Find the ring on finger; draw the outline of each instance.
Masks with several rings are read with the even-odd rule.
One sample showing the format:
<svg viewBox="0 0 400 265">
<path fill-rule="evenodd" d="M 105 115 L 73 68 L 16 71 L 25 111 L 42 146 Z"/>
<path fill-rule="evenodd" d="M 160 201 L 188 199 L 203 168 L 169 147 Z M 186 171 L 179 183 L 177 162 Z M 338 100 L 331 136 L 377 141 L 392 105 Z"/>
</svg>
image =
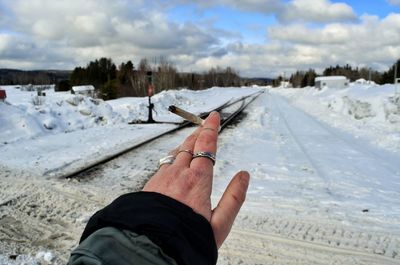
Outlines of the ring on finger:
<svg viewBox="0 0 400 265">
<path fill-rule="evenodd" d="M 217 130 L 213 128 L 208 127 L 204 127 L 203 130 L 208 130 L 218 133 L 221 131 L 221 127 L 217 128 L 219 129 Z"/>
<path fill-rule="evenodd" d="M 216 132 L 217 132 L 216 129 L 208 127 L 204 127 L 203 130 L 210 130 Z"/>
<path fill-rule="evenodd" d="M 201 157 L 207 158 L 211 160 L 214 166 L 215 164 L 216 158 L 215 154 L 214 154 L 210 152 L 201 151 L 194 153 L 194 154 L 192 158 L 193 159 Z"/>
<path fill-rule="evenodd" d="M 175 158 L 175 156 L 173 155 L 167 155 L 169 156 L 164 157 L 159 160 L 159 167 L 160 167 L 165 164 L 172 164 L 174 162 Z"/>
<path fill-rule="evenodd" d="M 182 152 L 185 152 L 191 155 L 192 157 L 193 155 L 193 151 L 192 151 L 188 149 L 184 150 L 182 150 L 178 151 L 178 154 Z"/>
</svg>

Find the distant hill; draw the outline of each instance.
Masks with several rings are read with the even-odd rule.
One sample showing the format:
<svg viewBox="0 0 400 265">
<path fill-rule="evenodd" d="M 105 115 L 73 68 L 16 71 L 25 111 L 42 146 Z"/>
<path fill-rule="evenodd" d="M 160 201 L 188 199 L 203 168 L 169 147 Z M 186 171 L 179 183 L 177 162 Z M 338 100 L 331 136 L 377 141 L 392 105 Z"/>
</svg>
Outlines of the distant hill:
<svg viewBox="0 0 400 265">
<path fill-rule="evenodd" d="M 27 71 L 15 69 L 8 69 L 2 68 L 4 69 L 0 69 L 0 85 L 24 85 L 31 84 L 35 85 L 50 84 L 55 84 L 63 80 L 69 80 L 70 74 L 73 72 L 69 70 L 35 70 Z"/>
<path fill-rule="evenodd" d="M 273 85 L 274 79 L 270 78 L 265 78 L 259 77 L 261 78 L 254 77 L 256 78 L 241 78 L 245 85 L 257 85 L 262 86 Z"/>
</svg>

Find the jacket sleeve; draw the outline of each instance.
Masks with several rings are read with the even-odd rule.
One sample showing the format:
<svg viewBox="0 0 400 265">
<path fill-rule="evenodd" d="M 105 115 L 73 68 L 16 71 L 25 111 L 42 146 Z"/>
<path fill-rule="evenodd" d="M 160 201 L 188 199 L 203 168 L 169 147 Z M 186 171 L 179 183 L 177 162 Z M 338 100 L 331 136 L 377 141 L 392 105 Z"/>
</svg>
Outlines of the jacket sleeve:
<svg viewBox="0 0 400 265">
<path fill-rule="evenodd" d="M 111 227 L 106 227 L 98 230 L 85 239 L 72 253 L 69 261 L 67 265 L 80 265 L 84 264 L 91 265 L 102 265 L 106 264 L 123 265 L 177 265 L 175 261 L 163 253 L 163 251 L 146 237 L 126 230 L 121 230 Z"/>
<path fill-rule="evenodd" d="M 102 228 L 111 227 L 121 230 L 126 230 L 134 233 L 138 235 L 143 235 L 162 250 L 162 253 L 176 261 L 179 264 L 203 265 L 216 264 L 217 258 L 217 249 L 212 229 L 210 223 L 202 216 L 196 213 L 189 207 L 171 198 L 158 193 L 148 192 L 138 192 L 123 195 L 107 206 L 93 215 L 89 221 L 82 235 L 79 248 L 93 234 Z M 91 242 L 85 249 L 90 249 L 93 244 Z M 75 263 L 78 264 L 92 264 L 90 263 Z M 115 262 L 111 264 L 119 264 Z"/>
</svg>

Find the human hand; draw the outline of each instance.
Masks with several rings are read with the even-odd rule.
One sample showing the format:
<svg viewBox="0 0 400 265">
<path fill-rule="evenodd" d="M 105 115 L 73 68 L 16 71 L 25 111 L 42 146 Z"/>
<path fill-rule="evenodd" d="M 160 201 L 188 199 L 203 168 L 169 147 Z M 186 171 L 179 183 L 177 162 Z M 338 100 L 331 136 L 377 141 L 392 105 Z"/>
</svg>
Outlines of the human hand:
<svg viewBox="0 0 400 265">
<path fill-rule="evenodd" d="M 170 197 L 190 207 L 196 212 L 206 218 L 211 224 L 218 249 L 220 247 L 228 235 L 235 219 L 245 199 L 249 181 L 249 174 L 244 171 L 238 172 L 233 178 L 226 189 L 217 206 L 211 210 L 211 198 L 213 175 L 213 160 L 207 157 L 199 157 L 193 158 L 193 154 L 200 152 L 208 152 L 215 154 L 217 150 L 217 141 L 220 124 L 220 115 L 216 112 L 212 112 L 201 127 L 197 128 L 179 147 L 169 153 L 177 158 L 170 164 L 163 164 L 152 178 L 147 182 L 142 191 L 156 192 Z"/>
</svg>

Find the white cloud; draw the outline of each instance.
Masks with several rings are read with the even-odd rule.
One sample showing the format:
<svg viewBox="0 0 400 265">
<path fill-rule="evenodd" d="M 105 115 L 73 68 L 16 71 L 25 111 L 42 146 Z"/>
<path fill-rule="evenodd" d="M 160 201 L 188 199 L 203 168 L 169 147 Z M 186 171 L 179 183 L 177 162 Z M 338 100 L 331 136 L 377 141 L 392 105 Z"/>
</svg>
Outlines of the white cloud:
<svg viewBox="0 0 400 265">
<path fill-rule="evenodd" d="M 244 0 L 240 1 L 234 0 L 220 0 L 221 4 L 225 5 L 229 5 L 238 9 L 246 11 L 259 12 L 267 13 L 271 13 L 275 12 L 279 10 L 283 4 L 282 5 L 282 1 L 278 0 Z"/>
<path fill-rule="evenodd" d="M 321 71 L 328 66 L 337 64 L 342 65 L 348 63 L 354 66 L 369 66 L 381 71 L 385 70 L 400 57 L 400 14 L 391 14 L 382 19 L 375 16 L 364 16 L 360 18 L 360 22 L 352 24 L 344 23 L 333 23 L 317 28 L 310 28 L 306 24 L 298 25 L 277 25 L 268 30 L 269 42 L 262 44 L 254 44 L 234 43 L 226 47 L 228 53 L 221 57 L 208 56 L 198 60 L 194 63 L 198 69 L 205 69 L 214 65 L 227 66 L 238 66 L 241 74 L 249 76 L 267 76 L 282 75 L 285 71 L 287 75 L 297 70 L 305 70 L 312 68 Z"/>
<path fill-rule="evenodd" d="M 283 5 L 282 0 L 243 0 L 239 1 L 235 0 L 204 0 L 200 1 L 186 0 L 176 0 L 173 4 L 194 4 L 201 8 L 207 8 L 215 6 L 220 6 L 229 7 L 244 11 L 268 13 L 273 13 L 280 9 Z"/>
<path fill-rule="evenodd" d="M 400 6 L 400 0 L 387 0 L 387 2 L 395 6 Z"/>
<path fill-rule="evenodd" d="M 91 0 L 84 1 L 76 0 L 65 1 L 35 0 L 27 1 L 23 0 L 5 1 L 12 13 L 7 16 L 16 18 L 12 24 L 8 24 L 10 37 L 17 43 L 28 41 L 36 47 L 48 47 L 48 54 L 54 55 L 59 53 L 61 58 L 69 55 L 71 67 L 77 64 L 84 65 L 90 60 L 103 56 L 110 57 L 116 60 L 138 60 L 144 57 L 151 57 L 185 54 L 195 54 L 201 53 L 218 44 L 219 40 L 211 34 L 213 30 L 203 29 L 196 25 L 187 23 L 179 24 L 170 21 L 166 15 L 150 5 L 143 5 L 141 1 L 126 1 L 122 0 L 112 1 L 103 0 L 99 1 Z M 7 57 L 19 57 L 23 54 L 27 55 L 36 51 L 26 46 L 26 50 L 7 48 Z M 30 58 L 33 62 L 39 58 L 33 56 Z M 52 67 L 51 59 L 48 67 Z"/>
<path fill-rule="evenodd" d="M 189 3 L 194 4 L 202 8 L 206 8 L 214 6 L 221 6 L 228 7 L 243 11 L 247 11 L 266 14 L 274 14 L 280 21 L 286 23 L 299 21 L 325 23 L 343 21 L 351 21 L 357 19 L 356 15 L 353 11 L 352 7 L 344 3 L 332 3 L 328 0 L 291 0 L 290 2 L 279 0 L 245 0 L 241 1 L 233 0 L 205 0 L 201 1 L 185 0 L 178 0 L 174 3 Z M 400 0 L 391 0 L 395 2 Z"/>
<path fill-rule="evenodd" d="M 160 56 L 168 57 L 182 71 L 203 71 L 218 65 L 222 67 L 232 66 L 245 76 L 272 76 L 297 70 L 310 68 L 322 69 L 330 65 L 337 64 L 369 65 L 382 70 L 400 57 L 400 14 L 391 14 L 386 17 L 364 16 L 355 21 L 351 7 L 338 3 L 334 4 L 326 0 L 294 0 L 283 5 L 283 1 L 271 0 L 267 1 L 255 0 L 235 1 L 231 0 L 205 1 L 200 2 L 203 6 L 228 5 L 239 10 L 268 13 L 281 11 L 280 19 L 285 22 L 297 21 L 297 24 L 280 24 L 278 20 L 268 31 L 266 43 L 252 43 L 230 32 L 216 28 L 213 23 L 200 25 L 191 23 L 189 17 L 178 23 L 173 21 L 166 14 L 162 2 L 134 0 L 130 1 L 122 0 L 109 1 L 105 0 L 73 0 L 65 1 L 43 0 L 3 0 L 2 5 L 6 5 L 7 12 L 0 11 L 5 17 L 0 18 L 0 24 L 4 30 L 0 31 L 0 63 L 1 67 L 52 68 L 70 69 L 79 65 L 86 65 L 89 61 L 103 56 L 111 58 L 117 63 L 128 60 L 137 63 L 143 56 L 151 59 Z M 324 23 L 310 25 L 310 21 Z M 194 1 L 176 0 L 182 3 Z"/>
<path fill-rule="evenodd" d="M 292 0 L 289 4 L 285 6 L 281 12 L 277 14 L 279 19 L 284 22 L 302 21 L 309 22 L 322 22 L 320 23 L 343 21 L 355 20 L 356 16 L 351 7 L 344 3 L 332 3 L 327 0 Z"/>
</svg>

